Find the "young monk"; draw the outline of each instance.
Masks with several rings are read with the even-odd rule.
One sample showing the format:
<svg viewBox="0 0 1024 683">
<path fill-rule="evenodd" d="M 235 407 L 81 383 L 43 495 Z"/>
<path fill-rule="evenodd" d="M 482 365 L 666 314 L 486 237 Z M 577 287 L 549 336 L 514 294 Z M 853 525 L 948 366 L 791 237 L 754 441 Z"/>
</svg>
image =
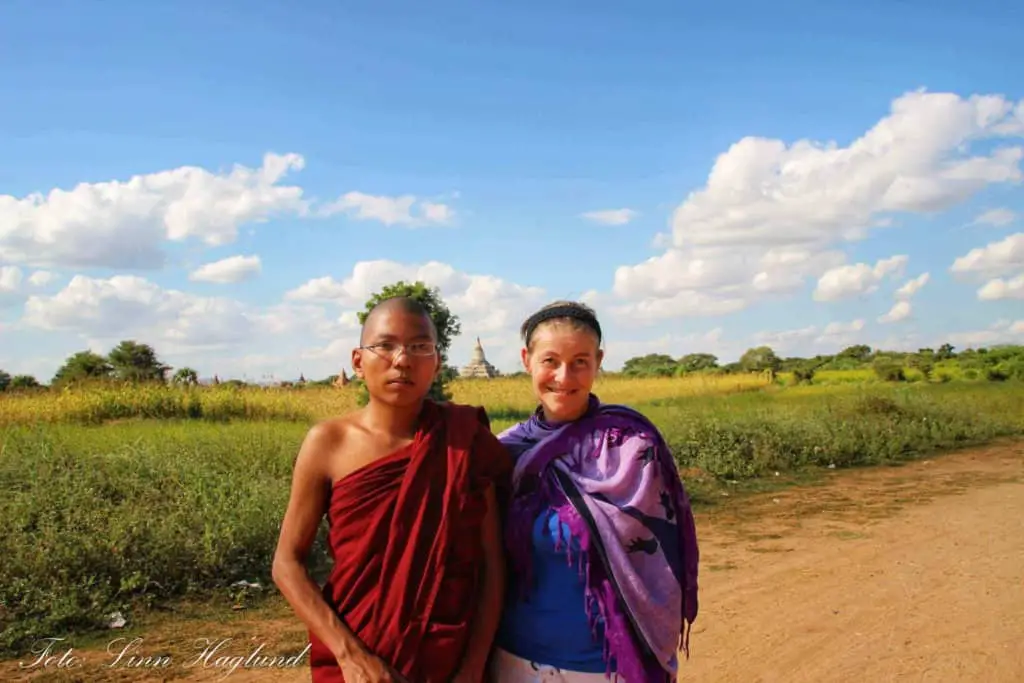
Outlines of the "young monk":
<svg viewBox="0 0 1024 683">
<path fill-rule="evenodd" d="M 602 682 L 609 677 L 629 683 L 665 683 L 676 680 L 678 649 L 688 652 L 689 626 L 697 616 L 698 545 L 689 501 L 668 448 L 656 427 L 643 415 L 625 406 L 602 403 L 591 391 L 603 357 L 601 327 L 593 311 L 580 303 L 558 302 L 536 312 L 522 325 L 522 358 L 539 405 L 532 417 L 498 436 L 515 458 L 512 499 L 504 538 L 511 561 L 510 588 L 500 624 L 491 670 L 494 683 L 524 683 L 548 679 L 569 683 Z"/>
<path fill-rule="evenodd" d="M 310 632 L 311 671 L 313 683 L 371 683 L 401 681 L 412 683 L 481 683 L 500 612 L 505 579 L 497 497 L 511 469 L 507 453 L 491 433 L 484 409 L 429 401 L 425 397 L 440 367 L 436 331 L 426 310 L 412 298 L 393 298 L 376 305 L 365 321 L 359 347 L 352 352 L 354 373 L 364 381 L 370 395 L 369 404 L 357 412 L 318 423 L 307 434 L 295 462 L 291 493 L 273 563 L 273 579 Z M 319 589 L 306 570 L 306 559 L 324 513 L 328 515 L 330 551 L 335 563 L 324 587 Z"/>
</svg>

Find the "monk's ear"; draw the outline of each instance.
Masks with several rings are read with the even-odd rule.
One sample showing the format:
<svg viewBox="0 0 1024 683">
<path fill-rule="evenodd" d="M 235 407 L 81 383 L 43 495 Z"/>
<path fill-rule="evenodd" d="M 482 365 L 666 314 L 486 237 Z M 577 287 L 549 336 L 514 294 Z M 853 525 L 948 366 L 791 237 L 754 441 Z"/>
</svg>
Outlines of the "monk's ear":
<svg viewBox="0 0 1024 683">
<path fill-rule="evenodd" d="M 364 375 L 362 365 L 362 350 L 357 348 L 352 350 L 352 367 L 357 377 L 364 380 Z"/>
<path fill-rule="evenodd" d="M 524 346 L 521 350 L 521 361 L 526 372 L 529 373 L 530 371 L 529 356 L 529 349 Z"/>
<path fill-rule="evenodd" d="M 596 370 L 600 371 L 604 356 L 604 352 L 602 349 L 598 349 L 596 356 Z"/>
</svg>

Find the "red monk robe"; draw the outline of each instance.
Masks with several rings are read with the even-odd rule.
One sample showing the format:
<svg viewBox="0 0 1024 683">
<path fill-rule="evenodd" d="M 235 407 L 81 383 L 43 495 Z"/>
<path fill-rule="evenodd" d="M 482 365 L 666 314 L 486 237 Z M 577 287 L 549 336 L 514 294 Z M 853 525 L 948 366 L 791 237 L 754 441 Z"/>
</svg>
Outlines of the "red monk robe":
<svg viewBox="0 0 1024 683">
<path fill-rule="evenodd" d="M 330 548 L 335 564 L 322 592 L 326 601 L 367 648 L 412 683 L 448 682 L 458 671 L 479 601 L 477 596 L 482 574 L 481 522 L 486 510 L 485 489 L 493 481 L 502 499 L 511 468 L 510 457 L 491 432 L 483 409 L 451 404 L 440 405 L 427 400 L 413 443 L 344 477 L 332 486 L 328 512 Z M 310 632 L 312 683 L 340 683 L 345 680 L 331 651 Z"/>
</svg>

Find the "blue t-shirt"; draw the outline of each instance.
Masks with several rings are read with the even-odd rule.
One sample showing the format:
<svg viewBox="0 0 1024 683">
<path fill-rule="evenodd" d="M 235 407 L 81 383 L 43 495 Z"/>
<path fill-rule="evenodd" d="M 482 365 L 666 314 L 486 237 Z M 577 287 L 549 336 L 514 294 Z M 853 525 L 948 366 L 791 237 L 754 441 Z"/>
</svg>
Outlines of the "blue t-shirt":
<svg viewBox="0 0 1024 683">
<path fill-rule="evenodd" d="M 565 542 L 556 550 L 560 526 L 563 539 L 569 539 L 569 530 L 553 512 L 545 511 L 535 519 L 532 536 L 533 578 L 527 601 L 522 600 L 515 577 L 509 576 L 509 598 L 506 602 L 496 637 L 496 644 L 513 655 L 541 664 L 572 671 L 591 673 L 605 673 L 606 666 L 603 656 L 603 623 L 598 615 L 596 633 L 592 632 L 586 611 L 584 578 L 580 574 L 578 562 L 579 543 L 572 538 L 573 562 L 568 561 Z M 592 610 L 596 615 L 597 609 L 595 605 Z"/>
</svg>

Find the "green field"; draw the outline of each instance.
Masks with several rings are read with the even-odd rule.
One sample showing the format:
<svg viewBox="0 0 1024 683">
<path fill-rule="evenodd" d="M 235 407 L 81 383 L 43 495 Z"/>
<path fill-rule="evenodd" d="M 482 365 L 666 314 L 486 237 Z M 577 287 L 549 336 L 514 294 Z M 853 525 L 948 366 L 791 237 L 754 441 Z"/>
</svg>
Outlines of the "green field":
<svg viewBox="0 0 1024 683">
<path fill-rule="evenodd" d="M 291 465 L 305 430 L 314 419 L 352 405 L 342 390 L 315 390 L 257 394 L 258 390 L 203 395 L 203 390 L 158 389 L 151 400 L 127 393 L 105 396 L 41 395 L 16 400 L 40 402 L 35 412 L 26 403 L 7 402 L 0 425 L 0 508 L 6 532 L 0 537 L 0 650 L 19 653 L 35 638 L 102 627 L 105 615 L 117 609 L 127 615 L 166 600 L 229 591 L 238 579 L 269 584 L 270 561 L 288 494 Z M 815 467 L 845 467 L 897 462 L 925 454 L 1024 433 L 1024 382 L 991 382 L 835 383 L 783 386 L 745 379 L 707 380 L 649 379 L 603 379 L 598 391 L 604 400 L 627 401 L 642 410 L 663 430 L 698 504 L 706 504 L 719 482 L 798 473 Z M 498 430 L 526 414 L 532 406 L 527 382 L 511 380 L 455 383 L 456 400 L 486 404 Z M 108 415 L 62 413 L 44 402 L 60 400 L 71 406 L 123 406 Z M 221 405 L 221 413 L 167 409 L 166 405 Z M 162 405 L 174 419 L 153 420 L 147 405 Z"/>
</svg>

